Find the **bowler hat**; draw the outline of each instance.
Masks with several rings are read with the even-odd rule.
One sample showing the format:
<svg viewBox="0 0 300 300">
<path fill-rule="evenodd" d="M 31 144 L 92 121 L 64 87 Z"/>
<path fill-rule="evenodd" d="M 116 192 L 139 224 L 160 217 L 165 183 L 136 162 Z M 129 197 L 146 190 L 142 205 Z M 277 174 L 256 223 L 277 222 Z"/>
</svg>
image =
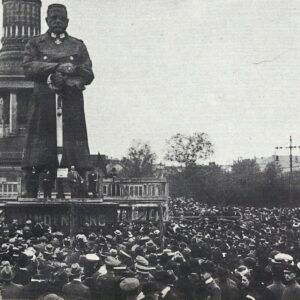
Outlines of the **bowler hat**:
<svg viewBox="0 0 300 300">
<path fill-rule="evenodd" d="M 82 270 L 79 264 L 77 263 L 75 263 L 71 265 L 71 270 L 70 268 L 71 275 L 75 275 L 76 276 L 81 274 L 82 272 Z"/>
</svg>

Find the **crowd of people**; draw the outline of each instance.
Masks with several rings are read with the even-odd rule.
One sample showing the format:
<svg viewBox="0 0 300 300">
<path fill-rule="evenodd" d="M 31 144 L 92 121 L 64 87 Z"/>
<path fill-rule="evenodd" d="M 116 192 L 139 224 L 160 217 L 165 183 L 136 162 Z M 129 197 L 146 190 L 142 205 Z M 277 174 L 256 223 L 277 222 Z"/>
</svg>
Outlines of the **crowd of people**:
<svg viewBox="0 0 300 300">
<path fill-rule="evenodd" d="M 8 224 L 2 222 L 0 230 L 0 271 L 1 293 L 3 299 L 57 299 L 142 300 L 177 299 L 192 300 L 300 300 L 300 286 L 297 281 L 300 274 L 299 209 L 273 208 L 208 207 L 192 200 L 176 199 L 170 201 L 170 220 L 164 224 L 154 223 L 123 223 L 107 226 L 97 229 L 86 226 L 72 237 L 42 223 L 35 223 L 28 219 L 24 225 L 15 220 Z M 197 218 L 185 218 L 186 214 L 180 212 L 197 209 Z M 171 217 L 179 212 L 179 218 Z"/>
</svg>

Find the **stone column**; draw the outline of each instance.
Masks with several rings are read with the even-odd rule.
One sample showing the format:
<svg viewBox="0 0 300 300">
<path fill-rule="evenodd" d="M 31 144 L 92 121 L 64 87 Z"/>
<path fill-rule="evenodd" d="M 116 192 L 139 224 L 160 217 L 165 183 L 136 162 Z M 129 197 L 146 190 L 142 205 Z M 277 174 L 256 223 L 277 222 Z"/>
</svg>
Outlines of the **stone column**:
<svg viewBox="0 0 300 300">
<path fill-rule="evenodd" d="M 16 91 L 11 91 L 10 94 L 10 105 L 9 126 L 9 130 L 10 134 L 15 133 L 16 133 L 17 129 L 17 95 Z"/>
</svg>

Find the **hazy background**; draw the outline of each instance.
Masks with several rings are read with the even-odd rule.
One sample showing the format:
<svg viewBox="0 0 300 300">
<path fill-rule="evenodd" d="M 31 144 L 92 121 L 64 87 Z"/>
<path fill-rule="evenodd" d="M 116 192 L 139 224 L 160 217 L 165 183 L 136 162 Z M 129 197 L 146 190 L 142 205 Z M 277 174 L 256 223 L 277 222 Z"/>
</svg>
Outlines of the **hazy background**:
<svg viewBox="0 0 300 300">
<path fill-rule="evenodd" d="M 161 158 L 165 147 L 165 140 L 177 132 L 186 133 L 201 131 L 208 133 L 215 146 L 216 153 L 212 159 L 219 163 L 228 163 L 239 157 L 269 156 L 275 153 L 274 146 L 288 145 L 290 134 L 294 138 L 295 144 L 300 145 L 300 1 L 256 0 L 76 0 L 55 1 L 42 0 L 42 31 L 47 30 L 44 20 L 48 4 L 56 2 L 65 4 L 68 8 L 70 21 L 68 33 L 86 42 L 94 66 L 95 80 L 85 93 L 85 105 L 90 148 L 92 153 L 100 152 L 117 158 L 124 155 L 132 139 L 141 139 L 148 141 Z M 289 154 L 283 150 L 279 154 Z M 293 153 L 299 155 L 299 149 Z"/>
</svg>

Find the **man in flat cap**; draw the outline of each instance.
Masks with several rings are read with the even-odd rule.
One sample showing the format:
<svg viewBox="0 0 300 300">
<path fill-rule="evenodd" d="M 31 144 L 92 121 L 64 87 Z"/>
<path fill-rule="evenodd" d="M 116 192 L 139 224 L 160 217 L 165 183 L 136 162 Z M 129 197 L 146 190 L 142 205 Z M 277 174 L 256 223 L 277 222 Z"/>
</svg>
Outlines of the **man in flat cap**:
<svg viewBox="0 0 300 300">
<path fill-rule="evenodd" d="M 120 291 L 118 283 L 119 283 L 120 277 L 114 273 L 114 268 L 120 266 L 121 262 L 117 259 L 111 256 L 109 256 L 105 258 L 104 262 L 106 267 L 107 273 L 101 276 L 101 274 L 97 273 L 94 275 L 96 291 L 95 289 L 96 298 L 99 299 L 115 300 L 119 299 L 118 294 Z"/>
<path fill-rule="evenodd" d="M 94 80 L 91 61 L 85 44 L 80 40 L 70 36 L 66 31 L 69 22 L 66 7 L 60 4 L 53 4 L 48 7 L 46 22 L 49 28 L 46 33 L 29 40 L 25 48 L 24 57 L 24 71 L 27 78 L 34 81 L 34 93 L 29 105 L 29 117 L 28 132 L 22 166 L 25 171 L 30 170 L 34 166 L 38 173 L 47 168 L 51 173 L 54 181 L 55 173 L 58 166 L 56 130 L 56 93 L 62 101 L 63 107 L 61 112 L 63 119 L 63 146 L 61 167 L 69 168 L 73 164 L 81 174 L 90 168 L 89 159 L 89 152 L 82 91 Z"/>
</svg>

